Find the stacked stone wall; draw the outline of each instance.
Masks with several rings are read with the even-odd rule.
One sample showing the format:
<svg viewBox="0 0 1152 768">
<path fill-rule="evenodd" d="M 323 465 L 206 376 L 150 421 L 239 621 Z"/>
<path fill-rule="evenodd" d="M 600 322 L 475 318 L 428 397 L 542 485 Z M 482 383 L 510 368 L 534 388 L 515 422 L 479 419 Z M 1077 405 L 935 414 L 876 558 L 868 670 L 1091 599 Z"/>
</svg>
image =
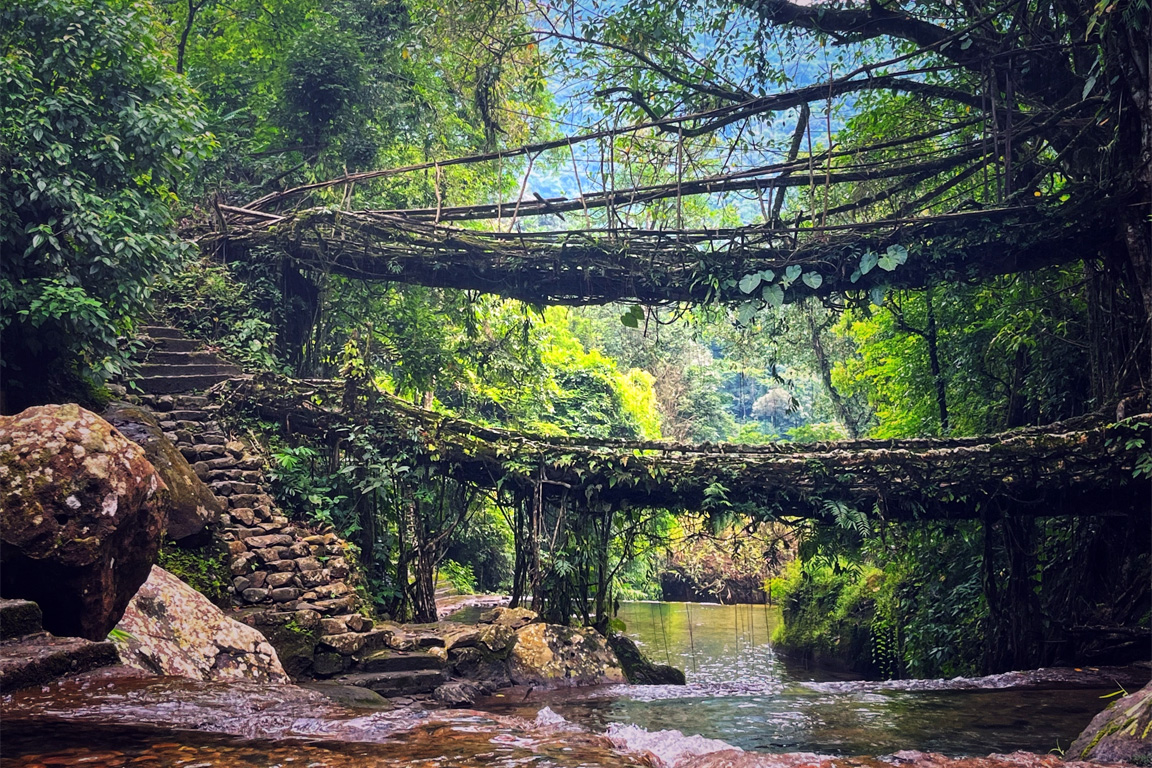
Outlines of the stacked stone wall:
<svg viewBox="0 0 1152 768">
<path fill-rule="evenodd" d="M 215 535 L 228 553 L 235 618 L 261 630 L 276 647 L 288 672 L 298 678 L 333 675 L 350 667 L 352 655 L 363 648 L 375 624 L 357 591 L 349 544 L 335 534 L 289 519 L 274 501 L 259 448 L 233 434 L 217 419 L 220 408 L 208 395 L 159 394 L 141 396 L 141 404 L 152 410 L 162 429 L 227 510 L 216 524 Z"/>
</svg>

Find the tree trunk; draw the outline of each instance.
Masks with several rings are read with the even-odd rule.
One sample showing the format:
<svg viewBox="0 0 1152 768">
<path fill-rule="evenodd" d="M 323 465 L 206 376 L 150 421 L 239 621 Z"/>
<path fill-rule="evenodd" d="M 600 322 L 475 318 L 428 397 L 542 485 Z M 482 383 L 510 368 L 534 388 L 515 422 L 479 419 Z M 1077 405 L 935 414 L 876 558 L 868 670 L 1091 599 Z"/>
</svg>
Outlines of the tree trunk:
<svg viewBox="0 0 1152 768">
<path fill-rule="evenodd" d="M 932 289 L 930 288 L 925 292 L 926 312 L 926 326 L 924 337 L 927 343 L 930 366 L 934 384 L 940 422 L 940 434 L 947 435 L 950 431 L 950 425 L 946 392 L 946 384 L 942 371 L 939 358 L 937 326 L 932 298 Z"/>
<path fill-rule="evenodd" d="M 816 322 L 814 313 L 810 306 L 805 306 L 805 316 L 809 329 L 812 341 L 813 351 L 817 361 L 823 383 L 837 413 L 852 439 L 857 439 L 860 435 L 859 427 L 855 420 L 850 413 L 844 400 L 833 384 L 831 376 L 831 365 L 821 339 L 821 330 Z"/>
<path fill-rule="evenodd" d="M 984 591 L 989 610 L 989 627 L 985 637 L 984 672 L 988 674 L 1035 667 L 1041 663 L 1040 653 L 1043 646 L 1040 603 L 1035 590 L 1035 523 L 1033 519 L 997 514 L 984 519 L 984 552 L 983 575 Z M 1003 548 L 1003 559 L 999 558 L 994 544 L 998 537 Z"/>
<path fill-rule="evenodd" d="M 432 623 L 437 621 L 437 610 L 435 596 L 435 579 L 437 560 L 433 547 L 423 543 L 419 543 L 417 551 L 415 564 L 414 621 L 418 623 Z"/>
</svg>

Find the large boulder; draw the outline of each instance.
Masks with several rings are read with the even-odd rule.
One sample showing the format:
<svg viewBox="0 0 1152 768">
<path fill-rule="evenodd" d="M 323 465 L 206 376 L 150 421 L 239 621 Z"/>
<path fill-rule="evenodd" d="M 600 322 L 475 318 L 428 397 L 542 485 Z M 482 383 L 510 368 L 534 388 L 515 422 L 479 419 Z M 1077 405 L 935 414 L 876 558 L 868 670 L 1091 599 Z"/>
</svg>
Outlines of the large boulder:
<svg viewBox="0 0 1152 768">
<path fill-rule="evenodd" d="M 592 629 L 578 629 L 556 625 L 537 623 L 526 626 L 516 631 L 516 641 L 509 658 L 509 669 L 513 681 L 518 684 L 530 684 L 554 687 L 627 682 L 618 660 L 601 635 Z"/>
<path fill-rule="evenodd" d="M 29 599 L 41 605 L 45 628 L 54 634 L 100 640 L 114 627 L 155 561 L 165 523 L 167 489 L 140 447 L 123 436 L 107 421 L 75 404 L 38 406 L 11 417 L 0 417 L 0 579 L 5 597 Z"/>
<path fill-rule="evenodd" d="M 179 676 L 208 681 L 252 680 L 288 683 L 288 678 L 273 648 L 258 630 L 227 617 L 205 597 L 160 567 L 153 565 L 148 579 L 133 598 L 119 624 L 116 638 L 122 661 L 131 666 L 167 676 Z"/>
<path fill-rule="evenodd" d="M 669 665 L 655 664 L 645 657 L 631 638 L 620 634 L 609 634 L 608 642 L 620 663 L 629 682 L 634 685 L 686 685 L 686 678 L 683 671 Z"/>
<path fill-rule="evenodd" d="M 1152 682 L 1139 691 L 1116 700 L 1096 716 L 1068 749 L 1066 755 L 1068 760 L 1089 760 L 1095 762 L 1127 762 L 1147 765 L 1152 758 L 1152 740 L 1148 739 L 1152 731 Z"/>
<path fill-rule="evenodd" d="M 197 475 L 176 446 L 165 437 L 155 418 L 145 409 L 124 402 L 113 402 L 105 410 L 102 417 L 113 425 L 126 437 L 139 445 L 169 490 L 167 535 L 177 543 L 201 533 L 215 522 L 224 511 L 220 501 Z"/>
</svg>

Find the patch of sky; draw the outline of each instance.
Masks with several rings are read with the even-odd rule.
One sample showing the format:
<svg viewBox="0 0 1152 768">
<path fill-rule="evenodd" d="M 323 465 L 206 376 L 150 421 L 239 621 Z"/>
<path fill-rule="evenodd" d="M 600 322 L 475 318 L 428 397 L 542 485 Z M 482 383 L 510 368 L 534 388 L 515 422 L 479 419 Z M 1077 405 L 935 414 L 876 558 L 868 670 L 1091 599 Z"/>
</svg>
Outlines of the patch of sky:
<svg viewBox="0 0 1152 768">
<path fill-rule="evenodd" d="M 519 165 L 521 200 L 569 198 L 660 183 L 670 183 L 754 169 L 785 160 L 799 117 L 798 108 L 763 113 L 731 123 L 706 136 L 681 140 L 674 131 L 652 129 L 631 133 L 628 127 L 662 118 L 697 113 L 754 98 L 829 81 L 857 68 L 865 55 L 876 56 L 878 48 L 827 45 L 811 35 L 762 27 L 752 13 L 734 6 L 717 15 L 698 3 L 639 3 L 616 0 L 538 4 L 533 33 L 544 55 L 555 63 L 546 79 L 557 110 L 548 127 L 556 137 L 616 129 L 611 137 L 577 143 L 537 159 L 525 180 L 526 164 Z M 695 199 L 687 213 L 681 200 L 638 203 L 623 198 L 609 211 L 601 209 L 518 219 L 514 225 L 523 231 L 613 226 L 661 229 L 687 225 L 715 227 L 762 223 L 768 211 L 763 190 L 716 193 Z M 854 97 L 840 97 L 814 104 L 801 144 L 801 157 L 822 153 L 857 110 Z"/>
</svg>

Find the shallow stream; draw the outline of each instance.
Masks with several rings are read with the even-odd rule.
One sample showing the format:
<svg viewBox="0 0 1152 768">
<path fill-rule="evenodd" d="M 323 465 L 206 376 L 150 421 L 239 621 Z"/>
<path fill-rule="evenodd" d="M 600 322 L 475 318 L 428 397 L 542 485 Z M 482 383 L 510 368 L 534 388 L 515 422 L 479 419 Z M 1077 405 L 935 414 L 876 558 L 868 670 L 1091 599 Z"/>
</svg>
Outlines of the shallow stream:
<svg viewBox="0 0 1152 768">
<path fill-rule="evenodd" d="M 555 691 L 513 689 L 478 703 L 477 710 L 366 710 L 343 707 L 311 690 L 289 685 L 197 682 L 148 676 L 116 667 L 0 698 L 0 761 L 4 768 L 41 768 L 64 765 L 153 768 L 364 768 L 579 767 L 645 765 L 659 768 L 1060 768 L 1066 766 L 1046 751 L 1065 746 L 1107 702 L 1099 698 L 1118 689 L 1110 670 L 1054 670 L 967 680 L 861 683 L 787 665 L 766 641 L 776 618 L 762 607 L 632 603 L 621 611 L 628 630 L 654 660 L 686 668 L 689 686 L 623 686 Z M 1143 684 L 1128 670 L 1116 670 L 1116 679 L 1129 686 Z M 987 758 L 982 756 L 1019 749 L 1040 753 Z M 905 750 L 921 750 L 978 758 L 959 760 Z M 846 756 L 897 754 L 882 760 Z"/>
<path fill-rule="evenodd" d="M 946 681 L 906 681 L 890 684 L 849 681 L 842 676 L 789 663 L 773 650 L 768 638 L 779 620 L 779 611 L 765 606 L 670 603 L 625 603 L 619 611 L 627 632 L 653 661 L 685 668 L 688 686 L 620 686 L 604 689 L 529 693 L 524 701 L 508 701 L 524 695 L 516 692 L 482 703 L 494 711 L 532 717 L 544 703 L 563 717 L 600 732 L 610 723 L 633 723 L 651 731 L 671 729 L 724 741 L 747 750 L 774 752 L 816 752 L 836 755 L 887 754 L 907 748 L 958 756 L 1025 750 L 1040 753 L 1066 748 L 1109 699 L 1100 698 L 1119 690 L 1120 684 L 1098 675 L 1055 674 Z"/>
</svg>

